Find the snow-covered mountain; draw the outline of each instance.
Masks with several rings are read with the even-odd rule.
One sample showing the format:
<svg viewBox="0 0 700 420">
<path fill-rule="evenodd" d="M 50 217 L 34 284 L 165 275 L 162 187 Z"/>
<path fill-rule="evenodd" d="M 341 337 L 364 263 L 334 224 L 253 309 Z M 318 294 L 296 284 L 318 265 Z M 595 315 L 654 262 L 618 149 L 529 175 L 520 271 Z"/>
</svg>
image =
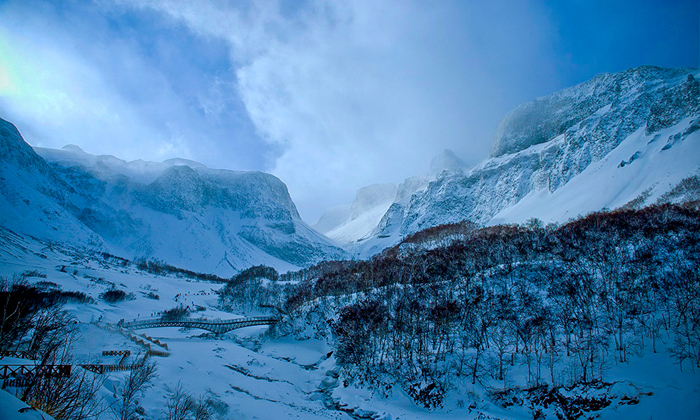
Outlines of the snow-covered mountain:
<svg viewBox="0 0 700 420">
<path fill-rule="evenodd" d="M 38 148 L 34 150 L 24 142 L 16 128 L 8 122 L 0 119 L 0 206 L 3 210 L 0 223 L 10 230 L 44 239 L 103 250 L 131 258 L 158 259 L 174 265 L 200 271 L 229 275 L 251 265 L 266 264 L 285 269 L 307 265 L 328 258 L 341 258 L 345 253 L 302 221 L 284 183 L 272 175 L 254 171 L 244 172 L 211 169 L 192 161 L 174 159 L 159 163 L 139 161 L 127 162 L 111 156 L 93 156 L 72 145 L 59 150 Z"/>
<path fill-rule="evenodd" d="M 320 232 L 331 238 L 340 242 L 353 242 L 363 238 L 371 233 L 394 200 L 397 192 L 397 186 L 391 183 L 376 184 L 364 187 L 357 191 L 355 199 L 351 205 L 335 207 L 325 212 L 313 227 Z"/>
<path fill-rule="evenodd" d="M 432 160 L 430 172 L 406 179 L 401 185 L 376 184 L 358 190 L 354 203 L 329 210 L 311 229 L 300 218 L 283 182 L 270 175 L 258 172 L 237 172 L 211 169 L 192 161 L 176 159 L 159 163 L 139 161 L 127 162 L 111 156 L 93 156 L 72 145 L 59 150 L 30 148 L 11 124 L 0 120 L 0 208 L 0 224 L 10 230 L 57 242 L 64 241 L 133 258 L 156 258 L 177 266 L 229 275 L 235 269 L 262 263 L 284 269 L 346 255 L 332 241 L 345 242 L 356 255 L 370 255 L 398 242 L 404 236 L 432 226 L 466 219 L 480 224 L 519 223 L 534 217 L 558 223 L 591 211 L 624 206 L 636 207 L 660 201 L 696 200 L 700 159 L 700 85 L 697 70 L 642 67 L 615 74 L 607 74 L 515 108 L 498 126 L 489 159 L 470 169 L 449 150 Z"/>
<path fill-rule="evenodd" d="M 397 198 L 359 247 L 361 255 L 369 255 L 397 242 L 403 236 L 440 224 L 457 222 L 466 219 L 480 224 L 519 223 L 532 218 L 539 218 L 546 222 L 563 222 L 578 215 L 606 208 L 643 205 L 672 200 L 698 200 L 697 177 L 700 173 L 700 88 L 697 69 L 667 69 L 645 66 L 614 74 L 602 74 L 588 81 L 520 106 L 504 118 L 497 129 L 490 157 L 469 171 L 450 164 L 423 187 Z"/>
<path fill-rule="evenodd" d="M 435 180 L 438 174 L 446 170 L 463 170 L 467 165 L 455 155 L 453 151 L 447 149 L 432 159 L 429 173 L 408 178 L 397 186 L 391 183 L 375 184 L 359 189 L 352 204 L 335 207 L 327 210 L 313 226 L 318 231 L 333 239 L 342 243 L 352 243 L 369 238 L 391 205 L 401 201 L 415 193 L 425 189 L 431 181 Z"/>
<path fill-rule="evenodd" d="M 436 156 L 431 160 L 430 169 L 430 175 L 437 175 L 446 170 L 464 169 L 468 167 L 467 166 L 464 161 L 457 157 L 453 151 L 446 148 L 442 153 Z"/>
</svg>

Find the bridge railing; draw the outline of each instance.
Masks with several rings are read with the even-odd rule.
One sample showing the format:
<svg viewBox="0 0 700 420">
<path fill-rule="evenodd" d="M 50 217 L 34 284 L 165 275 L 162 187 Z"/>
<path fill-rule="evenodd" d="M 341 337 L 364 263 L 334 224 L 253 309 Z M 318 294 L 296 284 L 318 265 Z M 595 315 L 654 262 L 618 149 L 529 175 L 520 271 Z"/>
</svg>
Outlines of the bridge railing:
<svg viewBox="0 0 700 420">
<path fill-rule="evenodd" d="M 34 355 L 27 351 L 0 351 L 0 358 L 8 357 L 23 358 L 21 359 L 35 360 L 35 359 Z"/>
<path fill-rule="evenodd" d="M 131 354 L 130 350 L 114 350 L 110 351 L 102 351 L 102 356 L 128 356 Z"/>
<path fill-rule="evenodd" d="M 2 389 L 10 387 L 21 388 L 27 387 L 30 383 L 32 379 L 25 377 L 14 377 L 12 378 L 7 378 L 3 380 Z"/>
<path fill-rule="evenodd" d="M 170 357 L 170 353 L 169 352 L 154 350 L 147 350 L 146 355 L 147 356 Z"/>
<path fill-rule="evenodd" d="M 229 320 L 216 320 L 218 324 L 228 325 L 251 322 L 266 322 L 275 323 L 280 321 L 280 318 L 276 317 L 247 317 L 245 318 L 241 318 Z"/>
<path fill-rule="evenodd" d="M 127 371 L 135 369 L 142 365 L 138 364 L 125 364 L 121 365 L 113 364 L 81 364 L 79 366 L 91 372 L 99 374 L 109 373 L 110 372 Z"/>
<path fill-rule="evenodd" d="M 267 323 L 275 323 L 281 319 L 277 317 L 266 316 L 264 317 L 248 317 L 236 318 L 227 320 L 219 319 L 196 318 L 194 319 L 186 318 L 175 320 L 164 320 L 158 317 L 151 317 L 143 319 L 138 319 L 121 323 L 122 326 L 126 328 L 138 328 L 148 326 L 171 324 L 178 323 L 185 323 L 207 325 L 234 325 L 242 323 L 256 322 Z"/>
</svg>

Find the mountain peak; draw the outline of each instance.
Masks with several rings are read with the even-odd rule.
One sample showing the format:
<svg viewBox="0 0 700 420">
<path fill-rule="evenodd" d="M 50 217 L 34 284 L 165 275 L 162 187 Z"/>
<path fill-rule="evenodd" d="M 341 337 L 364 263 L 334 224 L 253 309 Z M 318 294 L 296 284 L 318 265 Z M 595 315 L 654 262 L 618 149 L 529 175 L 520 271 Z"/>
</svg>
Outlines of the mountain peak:
<svg viewBox="0 0 700 420">
<path fill-rule="evenodd" d="M 172 159 L 165 162 L 125 161 L 109 155 L 93 156 L 74 144 L 61 149 L 33 148 L 24 141 L 14 125 L 0 118 L 0 228 L 40 239 L 136 259 L 157 259 L 192 270 L 230 275 L 234 270 L 263 263 L 285 269 L 310 265 L 324 259 L 338 259 L 345 256 L 344 252 L 302 222 L 283 182 L 272 175 L 260 172 L 238 172 L 211 168 L 186 159 Z"/>
<path fill-rule="evenodd" d="M 466 167 L 466 165 L 453 151 L 449 149 L 445 149 L 443 152 L 436 156 L 431 160 L 430 169 L 430 174 L 436 174 L 441 172 L 444 170 L 458 169 L 462 169 Z"/>
<path fill-rule="evenodd" d="M 679 121 L 680 115 L 689 115 L 697 110 L 698 104 L 692 72 L 697 70 L 683 68 L 669 69 L 652 66 L 641 66 L 618 73 L 603 73 L 587 81 L 521 105 L 507 115 L 498 125 L 491 151 L 491 157 L 497 157 L 522 151 L 533 145 L 545 143 L 569 131 L 575 132 L 584 124 L 602 116 L 597 114 L 608 105 L 613 105 L 613 112 L 604 118 L 619 122 L 621 127 L 638 127 L 648 121 L 650 126 L 657 128 L 674 124 Z M 613 137 L 613 142 L 619 142 L 631 132 L 622 129 L 615 134 L 607 132 L 605 139 Z M 649 97 L 657 97 L 657 103 L 650 107 Z M 659 114 L 663 114 L 662 124 L 655 120 Z"/>
<path fill-rule="evenodd" d="M 77 145 L 73 144 L 67 144 L 62 147 L 61 150 L 76 152 L 80 152 L 85 153 L 84 150 Z"/>
</svg>

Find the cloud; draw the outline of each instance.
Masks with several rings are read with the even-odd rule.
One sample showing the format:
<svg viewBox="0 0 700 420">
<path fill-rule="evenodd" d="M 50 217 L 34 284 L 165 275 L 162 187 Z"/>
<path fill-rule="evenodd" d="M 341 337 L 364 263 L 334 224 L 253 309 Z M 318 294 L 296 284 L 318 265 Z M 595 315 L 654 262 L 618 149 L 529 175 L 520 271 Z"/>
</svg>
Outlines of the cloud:
<svg viewBox="0 0 700 420">
<path fill-rule="evenodd" d="M 55 4 L 38 1 L 10 2 L 0 7 L 0 18 L 5 22 L 0 32 L 0 109 L 3 117 L 16 123 L 30 144 L 49 147 L 60 147 L 68 143 L 78 143 L 88 152 L 114 155 L 126 159 L 162 160 L 174 157 L 193 158 L 211 166 L 235 169 L 268 169 L 276 153 L 273 147 L 259 139 L 235 90 L 234 75 L 230 70 L 228 45 L 222 41 L 200 39 L 185 28 L 165 23 L 159 14 L 133 13 L 112 4 L 82 3 Z"/>
<path fill-rule="evenodd" d="M 176 156 L 191 158 L 213 167 L 264 170 L 279 176 L 287 185 L 304 219 L 313 222 L 324 209 L 351 200 L 357 188 L 376 182 L 397 182 L 428 169 L 431 157 L 450 147 L 470 165 L 486 157 L 497 122 L 518 104 L 585 80 L 602 71 L 617 71 L 640 64 L 666 64 L 665 58 L 685 57 L 680 48 L 637 48 L 649 44 L 649 34 L 677 45 L 663 28 L 648 31 L 657 15 L 674 22 L 683 14 L 662 3 L 648 0 L 627 19 L 627 8 L 587 6 L 587 2 L 548 3 L 539 1 L 494 0 L 489 2 L 396 0 L 374 1 L 269 0 L 263 1 L 95 0 L 89 3 L 10 0 L 0 6 L 0 113 L 16 122 L 31 143 L 56 147 L 73 142 L 94 153 L 108 153 L 129 159 L 158 160 Z M 624 43 L 605 50 L 611 35 L 626 34 Z M 697 19 L 691 26 L 684 20 L 681 27 L 697 31 Z"/>
<path fill-rule="evenodd" d="M 127 157 L 137 156 L 140 142 L 147 138 L 158 138 L 159 134 L 145 121 L 128 101 L 105 82 L 103 72 L 80 55 L 71 41 L 59 36 L 55 38 L 39 36 L 18 24 L 0 29 L 0 66 L 6 70 L 8 81 L 0 92 L 5 118 L 12 118 L 20 127 L 31 126 L 33 135 L 24 136 L 35 145 L 59 147 L 63 144 L 91 139 L 90 144 L 84 144 L 86 149 L 110 151 L 109 143 L 118 139 L 119 148 L 111 150 Z M 43 17 L 32 16 L 26 26 L 36 27 L 41 26 L 49 33 L 61 33 L 53 30 L 53 23 Z M 109 52 L 117 59 L 129 60 L 132 66 L 140 66 L 130 55 L 121 55 L 117 48 Z M 157 150 L 147 150 L 157 156 Z M 177 152 L 187 154 L 187 150 L 183 149 Z"/>
<path fill-rule="evenodd" d="M 503 80 L 500 76 L 509 77 L 496 64 L 508 61 L 515 71 L 524 62 L 536 62 L 544 49 L 539 28 L 545 23 L 527 17 L 536 13 L 518 6 L 507 8 L 481 5 L 466 7 L 460 3 L 432 3 L 404 1 L 366 2 L 359 1 L 337 2 L 308 1 L 291 13 L 286 13 L 283 2 L 252 2 L 240 7 L 217 1 L 190 3 L 162 0 L 132 2 L 135 7 L 157 10 L 184 24 L 199 36 L 224 38 L 230 47 L 238 93 L 259 135 L 282 150 L 272 169 L 289 187 L 302 215 L 311 220 L 320 215 L 319 203 L 328 206 L 349 201 L 358 187 L 377 182 L 398 181 L 427 169 L 431 157 L 447 147 L 454 149 L 472 163 L 486 155 L 493 127 L 512 103 L 503 104 L 504 90 L 513 82 L 545 68 L 547 64 L 533 65 L 531 71 L 519 69 L 520 77 Z M 514 25 L 504 14 L 519 18 L 524 23 Z"/>
</svg>

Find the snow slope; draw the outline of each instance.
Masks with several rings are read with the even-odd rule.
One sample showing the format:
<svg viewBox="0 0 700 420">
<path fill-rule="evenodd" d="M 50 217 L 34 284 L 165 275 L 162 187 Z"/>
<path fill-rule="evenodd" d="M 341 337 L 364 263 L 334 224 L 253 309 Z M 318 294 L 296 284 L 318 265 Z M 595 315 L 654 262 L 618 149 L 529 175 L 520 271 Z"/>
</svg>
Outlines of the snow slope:
<svg viewBox="0 0 700 420">
<path fill-rule="evenodd" d="M 22 233 L 55 241 L 69 240 L 73 243 L 92 248 L 104 248 L 101 238 L 73 216 L 67 209 L 74 209 L 86 203 L 78 193 L 57 175 L 55 171 L 24 142 L 16 128 L 11 123 L 0 119 L 0 210 L 0 226 Z"/>
<path fill-rule="evenodd" d="M 312 340 L 301 345 L 283 340 L 278 343 L 262 344 L 260 335 L 269 327 L 250 327 L 218 337 L 201 330 L 182 330 L 175 328 L 160 328 L 135 331 L 167 343 L 169 357 L 152 357 L 148 360 L 156 363 L 158 377 L 141 401 L 148 419 L 161 419 L 167 395 L 180 381 L 188 392 L 211 397 L 228 405 L 228 410 L 222 418 L 258 418 L 273 419 L 299 417 L 314 419 L 344 418 L 338 413 L 328 411 L 320 400 L 311 397 L 325 376 L 325 370 L 312 370 L 302 367 L 326 360 L 327 344 Z M 120 334 L 103 327 L 108 324 L 114 325 L 121 319 L 139 319 L 179 305 L 201 306 L 204 310 L 192 314 L 190 318 L 232 319 L 242 315 L 219 311 L 216 291 L 223 285 L 174 277 L 155 276 L 138 270 L 134 265 L 123 266 L 81 249 L 53 244 L 10 232 L 0 227 L 0 276 L 9 279 L 30 271 L 29 283 L 51 282 L 64 290 L 82 291 L 96 300 L 90 304 L 68 304 L 64 307 L 78 320 L 81 337 L 75 345 L 76 364 L 85 363 L 113 364 L 119 361 L 118 357 L 102 356 L 103 350 L 129 350 L 132 355 L 126 363 L 131 363 L 144 356 L 144 348 Z M 113 287 L 135 294 L 135 300 L 109 304 L 99 299 L 99 294 Z M 100 394 L 107 404 L 113 402 L 114 389 L 129 372 L 115 372 L 110 374 Z M 23 405 L 6 394 L 0 394 L 0 418 Z M 40 418 L 27 414 L 17 419 Z M 156 294 L 158 299 L 147 298 L 148 293 Z M 103 418 L 112 418 L 108 411 Z"/>
<path fill-rule="evenodd" d="M 2 410 L 2 420 L 53 420 L 53 417 L 32 408 L 11 394 L 0 388 L 0 410 Z"/>
<path fill-rule="evenodd" d="M 636 208 L 663 201 L 665 195 L 687 177 L 700 175 L 700 117 L 685 119 L 676 125 L 647 136 L 643 128 L 629 136 L 617 147 L 602 159 L 589 165 L 583 172 L 561 187 L 551 192 L 547 189 L 533 190 L 516 204 L 501 211 L 490 220 L 488 224 L 521 223 L 530 218 L 538 218 L 545 222 L 559 222 L 605 208 L 613 209 L 625 206 Z"/>
<path fill-rule="evenodd" d="M 389 183 L 385 184 L 376 184 L 364 187 L 357 191 L 356 196 L 350 207 L 338 207 L 325 213 L 313 227 L 334 240 L 345 243 L 354 242 L 370 234 L 378 222 L 395 199 L 397 191 L 396 185 Z"/>
<path fill-rule="evenodd" d="M 385 214 L 394 203 L 399 202 L 411 195 L 426 188 L 429 182 L 433 180 L 444 171 L 460 171 L 466 168 L 466 164 L 449 149 L 445 149 L 442 153 L 434 157 L 430 164 L 430 171 L 426 174 L 408 178 L 397 186 L 391 183 L 383 184 L 375 184 L 359 189 L 353 202 L 350 206 L 340 206 L 327 210 L 313 226 L 316 230 L 341 243 L 351 244 L 369 238 L 376 229 Z"/>
<path fill-rule="evenodd" d="M 532 419 L 532 412 L 527 406 L 498 407 L 486 397 L 488 389 L 465 379 L 464 386 L 451 391 L 442 408 L 431 411 L 415 405 L 410 398 L 397 387 L 385 396 L 351 385 L 346 387 L 340 378 L 331 347 L 324 337 L 314 338 L 314 327 L 307 324 L 308 331 L 281 339 L 265 334 L 269 327 L 252 327 L 231 332 L 218 337 L 204 331 L 173 328 L 158 328 L 134 331 L 167 344 L 168 357 L 149 357 L 156 366 L 158 376 L 140 401 L 148 420 L 162 419 L 168 395 L 180 384 L 191 394 L 213 398 L 228 407 L 219 418 L 272 420 L 292 418 L 315 419 L 435 419 Z M 157 276 L 140 271 L 133 264 L 123 265 L 82 249 L 41 241 L 0 228 L 0 277 L 11 278 L 29 272 L 28 281 L 33 284 L 54 283 L 65 291 L 82 291 L 95 299 L 94 303 L 82 304 L 70 303 L 64 306 L 79 322 L 81 337 L 75 345 L 76 363 L 118 363 L 118 357 L 101 355 L 103 350 L 131 350 L 128 364 L 143 356 L 144 348 L 105 326 L 119 321 L 142 318 L 181 304 L 205 308 L 189 316 L 210 319 L 231 319 L 250 314 L 224 312 L 219 309 L 216 292 L 223 285 L 169 276 Z M 681 371 L 666 354 L 647 354 L 644 358 L 630 357 L 630 362 L 611 366 L 608 381 L 615 382 L 613 405 L 594 414 L 603 419 L 628 418 L 680 419 L 691 418 L 700 410 L 700 383 L 697 372 Z M 36 412 L 14 413 L 25 405 L 0 390 L 0 419 L 37 419 Z M 124 371 L 110 373 L 99 395 L 107 404 L 114 401 L 114 390 L 128 376 Z M 99 299 L 99 294 L 113 287 L 135 294 L 135 300 L 109 304 Z M 512 378 L 525 377 L 524 366 L 515 365 Z M 638 396 L 640 401 L 635 405 L 624 404 L 623 398 Z M 303 315 L 296 314 L 300 323 L 304 323 Z M 158 295 L 158 299 L 148 298 L 151 293 Z M 546 412 L 547 418 L 554 417 L 553 413 Z"/>
</svg>

